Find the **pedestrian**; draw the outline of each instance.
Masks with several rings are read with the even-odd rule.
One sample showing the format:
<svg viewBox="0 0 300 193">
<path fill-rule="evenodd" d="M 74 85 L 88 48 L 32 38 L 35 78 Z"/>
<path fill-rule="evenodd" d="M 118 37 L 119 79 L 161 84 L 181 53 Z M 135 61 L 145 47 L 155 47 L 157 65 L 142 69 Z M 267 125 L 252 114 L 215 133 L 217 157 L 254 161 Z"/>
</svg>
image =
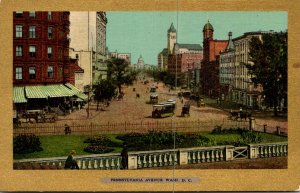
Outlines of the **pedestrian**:
<svg viewBox="0 0 300 193">
<path fill-rule="evenodd" d="M 128 153 L 127 144 L 125 143 L 124 142 L 123 147 L 121 154 L 122 160 L 121 159 L 122 169 L 128 169 Z"/>
<path fill-rule="evenodd" d="M 69 125 L 67 124 L 65 124 L 65 130 L 64 128 L 65 135 L 69 134 L 70 135 L 71 134 L 71 130 Z"/>
<path fill-rule="evenodd" d="M 79 167 L 76 161 L 73 156 L 77 153 L 76 152 L 75 150 L 72 150 L 67 158 L 65 162 L 65 167 L 63 168 L 68 169 L 79 169 Z"/>
<path fill-rule="evenodd" d="M 89 110 L 90 109 L 86 108 L 87 118 L 89 118 Z"/>
</svg>

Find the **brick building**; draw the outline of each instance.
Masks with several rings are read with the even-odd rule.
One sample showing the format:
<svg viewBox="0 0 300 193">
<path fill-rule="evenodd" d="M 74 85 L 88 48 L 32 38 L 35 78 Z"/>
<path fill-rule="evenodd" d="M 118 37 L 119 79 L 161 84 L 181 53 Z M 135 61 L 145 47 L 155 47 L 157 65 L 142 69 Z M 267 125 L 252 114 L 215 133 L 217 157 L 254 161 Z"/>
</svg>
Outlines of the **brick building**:
<svg viewBox="0 0 300 193">
<path fill-rule="evenodd" d="M 213 38 L 214 29 L 212 25 L 208 22 L 204 25 L 203 30 L 203 58 L 201 66 L 201 89 L 203 94 L 214 98 L 215 97 L 220 97 L 220 88 L 221 90 L 219 79 L 219 54 L 220 52 L 225 50 L 227 46 L 228 42 L 228 40 L 217 40 Z"/>
<path fill-rule="evenodd" d="M 52 101 L 58 102 L 66 97 L 72 97 L 76 92 L 64 85 L 70 83 L 74 85 L 74 73 L 79 70 L 76 67 L 76 60 L 69 60 L 69 45 L 70 41 L 69 36 L 69 12 L 48 12 L 13 12 L 13 74 L 14 96 L 14 103 L 28 103 L 27 107 L 33 107 L 39 104 L 42 105 L 48 104 Z"/>
<path fill-rule="evenodd" d="M 13 82 L 14 86 L 25 85 L 37 85 L 41 84 L 43 85 L 68 82 L 64 77 L 69 77 L 68 81 L 73 80 L 72 67 L 73 64 L 69 61 L 69 40 L 68 36 L 69 30 L 69 12 L 14 12 L 13 27 L 14 25 L 13 36 L 14 59 L 13 61 L 14 71 Z"/>
<path fill-rule="evenodd" d="M 176 54 L 169 55 L 168 60 L 168 71 L 173 74 L 176 74 L 176 68 L 177 70 L 177 75 L 179 80 L 178 84 L 184 87 L 189 87 L 191 82 L 191 77 L 190 75 L 192 71 L 199 67 L 200 63 L 203 58 L 202 47 L 198 44 L 180 44 L 176 43 L 174 49 L 175 49 L 174 53 Z"/>
</svg>

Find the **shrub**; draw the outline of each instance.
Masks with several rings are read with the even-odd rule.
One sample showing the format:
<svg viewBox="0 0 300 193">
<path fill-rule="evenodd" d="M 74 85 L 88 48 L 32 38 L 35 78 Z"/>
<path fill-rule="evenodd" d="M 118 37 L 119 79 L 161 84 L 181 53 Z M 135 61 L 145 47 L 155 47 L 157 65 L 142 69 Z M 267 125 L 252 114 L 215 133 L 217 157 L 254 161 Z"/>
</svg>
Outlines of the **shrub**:
<svg viewBox="0 0 300 193">
<path fill-rule="evenodd" d="M 42 151 L 44 149 L 41 147 L 41 143 L 39 137 L 38 137 L 34 135 L 19 135 L 15 137 L 14 136 L 13 143 L 13 153 L 23 154 L 26 153 L 30 153 L 38 151 Z"/>
<path fill-rule="evenodd" d="M 84 148 L 85 153 L 86 152 L 98 154 L 108 153 L 114 150 L 113 149 L 113 148 L 103 146 L 97 145 L 91 145 Z"/>
<path fill-rule="evenodd" d="M 87 138 L 84 142 L 85 143 L 89 143 L 95 145 L 105 146 L 114 147 L 122 145 L 116 142 L 111 141 L 108 136 L 98 135 L 100 136 L 95 136 Z"/>
</svg>

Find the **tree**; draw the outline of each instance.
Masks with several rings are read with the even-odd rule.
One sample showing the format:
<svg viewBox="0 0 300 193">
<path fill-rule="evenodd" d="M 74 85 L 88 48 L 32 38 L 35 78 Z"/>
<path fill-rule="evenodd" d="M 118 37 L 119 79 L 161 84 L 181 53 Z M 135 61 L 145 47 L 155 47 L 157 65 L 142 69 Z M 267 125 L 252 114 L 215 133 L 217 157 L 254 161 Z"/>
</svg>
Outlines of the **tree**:
<svg viewBox="0 0 300 193">
<path fill-rule="evenodd" d="M 107 61 L 108 71 L 108 80 L 111 80 L 118 88 L 119 93 L 121 93 L 122 85 L 124 84 L 129 85 L 133 84 L 133 83 L 136 78 L 137 72 L 130 70 L 129 63 L 127 62 L 123 59 L 115 58 L 113 58 Z"/>
<path fill-rule="evenodd" d="M 97 102 L 97 110 L 98 112 L 100 102 L 109 101 L 116 95 L 116 86 L 109 80 L 100 80 L 100 82 L 96 85 L 95 86 L 94 94 L 94 98 Z"/>
<path fill-rule="evenodd" d="M 277 108 L 281 100 L 284 99 L 285 103 L 287 102 L 287 32 L 279 32 L 281 33 L 263 34 L 261 41 L 258 37 L 253 37 L 250 42 L 250 50 L 249 54 L 250 58 L 249 60 L 254 63 L 245 64 L 248 69 L 248 71 L 252 77 L 251 79 L 255 86 L 261 84 L 263 87 L 263 93 L 262 93 L 265 97 L 265 101 L 270 107 L 274 107 L 274 115 L 277 116 L 278 115 Z"/>
</svg>

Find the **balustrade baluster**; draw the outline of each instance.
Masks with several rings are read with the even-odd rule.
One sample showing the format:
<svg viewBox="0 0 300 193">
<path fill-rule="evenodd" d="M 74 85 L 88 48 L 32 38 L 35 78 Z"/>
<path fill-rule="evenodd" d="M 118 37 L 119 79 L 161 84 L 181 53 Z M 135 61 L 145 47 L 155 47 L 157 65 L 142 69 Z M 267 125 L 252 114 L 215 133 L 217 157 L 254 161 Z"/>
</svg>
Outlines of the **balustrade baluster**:
<svg viewBox="0 0 300 193">
<path fill-rule="evenodd" d="M 276 145 L 276 155 L 278 158 L 279 154 L 279 145 Z"/>
<path fill-rule="evenodd" d="M 192 160 L 191 162 L 192 158 L 192 154 L 191 153 L 193 152 L 187 152 L 188 156 L 187 155 L 188 159 L 188 164 L 192 163 Z"/>
<path fill-rule="evenodd" d="M 162 166 L 163 165 L 162 160 L 162 154 L 159 154 L 159 166 Z"/>
<path fill-rule="evenodd" d="M 220 161 L 223 161 L 224 159 L 223 149 L 221 149 L 220 152 Z"/>
<path fill-rule="evenodd" d="M 105 169 L 108 170 L 109 170 L 109 159 L 107 157 L 105 160 L 106 164 L 105 162 Z"/>
<path fill-rule="evenodd" d="M 195 163 L 196 161 L 196 159 L 195 154 L 197 153 L 193 152 L 192 153 L 192 163 Z"/>
<path fill-rule="evenodd" d="M 82 166 L 81 161 L 82 160 L 78 160 L 77 163 L 80 170 L 81 168 L 81 164 Z"/>
<path fill-rule="evenodd" d="M 168 155 L 164 154 L 164 166 L 167 165 L 167 156 Z"/>
<path fill-rule="evenodd" d="M 216 160 L 217 162 L 220 161 L 220 155 L 219 157 L 220 149 L 218 149 L 215 151 L 216 155 Z"/>
<path fill-rule="evenodd" d="M 201 162 L 205 162 L 205 158 L 204 153 L 205 152 L 201 151 Z"/>
<path fill-rule="evenodd" d="M 200 163 L 201 158 L 200 155 L 200 151 L 197 151 L 197 163 Z"/>
<path fill-rule="evenodd" d="M 60 160 L 58 163 L 59 168 L 60 167 L 62 167 L 62 162 Z"/>
<path fill-rule="evenodd" d="M 153 155 L 149 154 L 149 160 L 148 165 L 149 163 L 148 167 L 151 168 L 152 166 L 152 156 Z"/>
<path fill-rule="evenodd" d="M 156 167 L 157 165 L 157 154 L 154 154 L 153 157 L 154 157 L 153 162 L 153 167 Z"/>
<path fill-rule="evenodd" d="M 99 169 L 100 167 L 100 169 L 104 169 L 103 159 L 100 159 Z"/>
<path fill-rule="evenodd" d="M 262 146 L 258 146 L 258 155 L 260 159 L 262 156 Z"/>
<path fill-rule="evenodd" d="M 276 157 L 276 145 L 273 145 L 272 148 L 272 157 Z"/>
<path fill-rule="evenodd" d="M 143 159 L 142 166 L 143 168 L 147 167 L 146 156 L 147 155 L 143 155 Z"/>
<path fill-rule="evenodd" d="M 267 157 L 268 153 L 267 146 L 265 146 L 263 147 L 264 151 L 264 155 L 262 156 Z"/>
<path fill-rule="evenodd" d="M 141 160 L 141 156 L 139 154 L 138 156 L 138 168 L 142 168 Z"/>
<path fill-rule="evenodd" d="M 279 156 L 282 156 L 282 145 L 279 145 Z"/>
<path fill-rule="evenodd" d="M 207 162 L 210 162 L 210 152 L 208 151 L 206 151 L 206 158 Z"/>
<path fill-rule="evenodd" d="M 268 146 L 268 157 L 271 157 L 272 156 L 271 151 L 271 146 Z"/>
<path fill-rule="evenodd" d="M 211 158 L 212 162 L 215 162 L 215 150 L 211 150 Z"/>
<path fill-rule="evenodd" d="M 94 161 L 93 167 L 94 169 L 98 169 L 98 162 L 97 164 L 98 160 L 96 158 Z"/>
<path fill-rule="evenodd" d="M 118 156 L 117 161 L 116 165 L 117 164 L 116 166 L 118 167 L 115 169 L 120 169 L 120 158 Z"/>
<path fill-rule="evenodd" d="M 88 162 L 88 169 L 92 169 L 92 160 L 89 159 Z"/>
<path fill-rule="evenodd" d="M 287 151 L 287 145 L 284 145 L 284 156 L 286 156 L 288 152 Z"/>
<path fill-rule="evenodd" d="M 86 169 L 85 160 L 82 160 L 82 169 Z"/>
<path fill-rule="evenodd" d="M 112 170 L 115 169 L 115 162 L 114 164 L 115 160 L 114 158 L 111 158 L 111 168 Z"/>
<path fill-rule="evenodd" d="M 178 163 L 177 157 L 177 153 L 174 153 L 174 165 L 177 165 Z"/>
</svg>

